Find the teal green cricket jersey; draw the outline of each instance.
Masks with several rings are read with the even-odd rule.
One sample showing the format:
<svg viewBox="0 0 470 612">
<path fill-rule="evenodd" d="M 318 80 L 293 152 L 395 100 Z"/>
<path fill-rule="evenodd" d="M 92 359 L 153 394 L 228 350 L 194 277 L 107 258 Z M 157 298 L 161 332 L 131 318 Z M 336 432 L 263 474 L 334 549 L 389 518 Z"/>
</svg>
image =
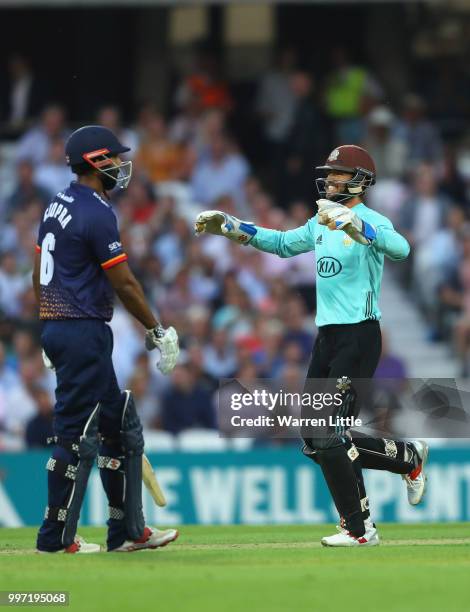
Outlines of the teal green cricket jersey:
<svg viewBox="0 0 470 612">
<path fill-rule="evenodd" d="M 384 256 L 396 261 L 404 259 L 408 256 L 410 248 L 406 239 L 394 230 L 392 223 L 384 216 L 361 203 L 354 206 L 354 212 L 364 221 L 374 226 L 377 234 L 371 245 L 366 246 L 356 242 L 341 230 L 331 230 L 317 222 L 317 216 L 310 219 L 304 226 L 289 231 L 279 231 L 256 227 L 257 232 L 249 244 L 260 250 L 276 254 L 281 257 L 291 257 L 301 253 L 315 251 L 317 274 L 316 280 L 317 308 L 316 323 L 318 327 L 330 324 L 347 324 L 356 323 L 369 319 L 379 320 L 381 315 L 378 305 L 379 295 L 383 272 Z"/>
</svg>

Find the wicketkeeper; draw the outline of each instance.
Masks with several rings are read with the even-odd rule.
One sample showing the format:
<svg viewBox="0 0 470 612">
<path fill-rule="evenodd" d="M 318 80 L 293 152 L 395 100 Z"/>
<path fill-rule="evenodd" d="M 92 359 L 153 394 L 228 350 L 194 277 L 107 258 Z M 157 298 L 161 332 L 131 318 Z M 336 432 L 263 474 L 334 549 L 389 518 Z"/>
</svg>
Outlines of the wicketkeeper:
<svg viewBox="0 0 470 612">
<path fill-rule="evenodd" d="M 321 197 L 318 201 L 318 213 L 303 226 L 289 231 L 278 231 L 258 227 L 220 211 L 205 211 L 199 214 L 195 225 L 196 233 L 207 232 L 224 236 L 236 242 L 285 257 L 311 251 L 316 251 L 317 273 L 316 283 L 317 299 L 316 323 L 319 329 L 306 379 L 339 379 L 348 380 L 373 378 L 381 353 L 380 313 L 378 303 L 385 256 L 394 261 L 404 260 L 411 250 L 405 238 L 396 232 L 388 219 L 365 205 L 362 200 L 365 190 L 375 183 L 375 165 L 367 151 L 355 145 L 344 145 L 334 149 L 323 166 L 318 167 L 317 187 Z M 340 517 L 338 534 L 321 539 L 324 546 L 346 546 L 377 545 L 379 541 L 377 530 L 370 517 L 368 500 L 362 476 L 362 467 L 386 470 L 402 474 L 407 485 L 409 502 L 414 505 L 420 502 L 424 493 L 426 480 L 423 469 L 428 455 L 427 445 L 421 441 L 407 442 L 377 438 L 356 438 L 346 429 L 338 428 L 320 437 L 305 432 L 303 452 L 320 466 Z M 357 416 L 358 409 L 356 391 L 351 384 L 342 403 L 341 417 Z"/>
<path fill-rule="evenodd" d="M 121 242 L 115 216 L 107 192 L 115 187 L 126 188 L 131 178 L 132 162 L 121 162 L 120 155 L 128 151 L 110 130 L 100 126 L 85 126 L 75 131 L 66 143 L 66 160 L 78 178 L 55 197 L 45 210 L 40 226 L 34 264 L 33 281 L 35 293 L 40 306 L 40 318 L 44 323 L 41 339 L 45 360 L 55 370 L 57 378 L 56 399 L 54 410 L 54 448 L 48 464 L 48 505 L 37 539 L 38 552 L 97 552 L 101 548 L 96 544 L 87 543 L 76 535 L 78 519 L 92 465 L 97 461 L 109 505 L 107 550 L 123 552 L 163 546 L 176 539 L 178 532 L 173 529 L 162 531 L 146 526 L 142 506 L 142 457 L 144 446 L 142 428 L 131 392 L 119 390 L 112 362 L 113 336 L 109 323 L 113 314 L 113 300 L 115 291 L 125 307 L 145 328 L 145 345 L 148 350 L 158 348 L 161 354 L 158 367 L 165 375 L 174 368 L 178 354 L 178 338 L 174 328 L 164 329 L 151 312 L 141 286 L 130 270 Z"/>
</svg>

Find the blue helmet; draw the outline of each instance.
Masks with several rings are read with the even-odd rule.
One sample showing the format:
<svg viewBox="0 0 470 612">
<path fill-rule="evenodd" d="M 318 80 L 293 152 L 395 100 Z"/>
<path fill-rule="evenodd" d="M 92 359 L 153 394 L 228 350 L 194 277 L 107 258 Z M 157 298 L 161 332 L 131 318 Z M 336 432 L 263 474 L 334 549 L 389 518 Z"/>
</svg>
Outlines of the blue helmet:
<svg viewBox="0 0 470 612">
<path fill-rule="evenodd" d="M 127 187 L 132 173 L 132 162 L 128 161 L 117 164 L 110 159 L 122 153 L 129 152 L 130 148 L 123 145 L 112 131 L 105 127 L 96 125 L 82 127 L 74 131 L 67 140 L 65 147 L 66 161 L 69 166 L 82 166 L 87 163 L 102 174 L 101 178 L 105 189 L 111 189 L 117 186 L 123 188 Z"/>
</svg>

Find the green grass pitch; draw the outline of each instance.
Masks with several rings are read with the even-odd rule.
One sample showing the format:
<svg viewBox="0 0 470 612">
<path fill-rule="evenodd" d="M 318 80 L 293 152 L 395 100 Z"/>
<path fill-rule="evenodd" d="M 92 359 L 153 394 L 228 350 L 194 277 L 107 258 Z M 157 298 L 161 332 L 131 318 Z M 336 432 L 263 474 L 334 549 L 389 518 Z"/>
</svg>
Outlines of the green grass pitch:
<svg viewBox="0 0 470 612">
<path fill-rule="evenodd" d="M 379 611 L 410 612 L 427 611 L 452 612 L 470 610 L 470 527 L 464 524 L 402 525 L 384 525 L 379 528 L 383 544 L 378 547 L 351 549 L 321 548 L 319 539 L 334 532 L 333 526 L 182 526 L 178 541 L 163 549 L 126 554 L 68 555 L 38 555 L 33 553 L 35 529 L 0 529 L 0 590 L 65 590 L 70 592 L 70 610 L 82 611 L 119 612 L 123 609 L 138 612 L 153 611 L 232 612 L 310 610 L 357 612 Z M 104 544 L 105 531 L 98 528 L 84 528 L 79 531 L 87 540 Z"/>
</svg>

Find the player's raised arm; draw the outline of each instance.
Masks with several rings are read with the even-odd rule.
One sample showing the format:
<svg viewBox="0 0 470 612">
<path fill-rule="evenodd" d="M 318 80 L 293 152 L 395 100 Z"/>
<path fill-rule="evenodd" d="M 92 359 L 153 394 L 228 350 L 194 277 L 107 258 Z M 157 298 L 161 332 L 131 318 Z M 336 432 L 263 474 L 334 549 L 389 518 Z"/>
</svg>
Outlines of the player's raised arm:
<svg viewBox="0 0 470 612">
<path fill-rule="evenodd" d="M 310 219 L 305 225 L 288 231 L 281 231 L 259 227 L 250 222 L 245 222 L 227 213 L 220 211 L 211 210 L 201 212 L 196 219 L 195 226 L 196 234 L 209 233 L 224 236 L 229 239 L 240 244 L 253 246 L 259 250 L 275 254 L 284 258 L 315 250 L 314 233 L 313 229 L 316 222 L 314 218 Z"/>
<path fill-rule="evenodd" d="M 394 229 L 390 222 L 390 226 L 378 226 L 376 229 L 376 237 L 373 246 L 379 251 L 385 254 L 390 260 L 399 261 L 407 258 L 410 252 L 410 246 L 406 238 Z"/>
<path fill-rule="evenodd" d="M 393 225 L 386 217 L 373 213 L 373 217 L 369 219 L 368 212 L 363 210 L 358 214 L 343 204 L 329 201 L 321 198 L 317 203 L 319 207 L 319 224 L 327 226 L 331 230 L 341 230 L 348 234 L 355 241 L 365 246 L 373 248 L 386 255 L 389 259 L 397 261 L 405 259 L 411 250 L 408 241 L 394 229 Z"/>
</svg>

